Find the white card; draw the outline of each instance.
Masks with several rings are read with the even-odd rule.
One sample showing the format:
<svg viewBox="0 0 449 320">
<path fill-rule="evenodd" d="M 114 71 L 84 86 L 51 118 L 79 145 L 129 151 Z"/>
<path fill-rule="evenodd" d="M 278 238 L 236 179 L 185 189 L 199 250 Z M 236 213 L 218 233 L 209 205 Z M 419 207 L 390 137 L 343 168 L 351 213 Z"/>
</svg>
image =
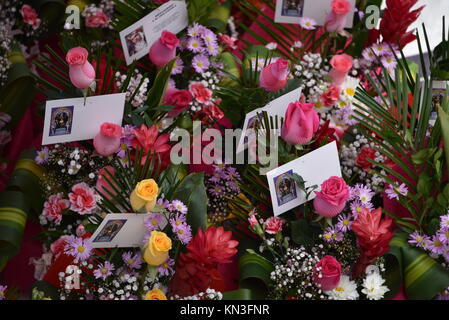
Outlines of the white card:
<svg viewBox="0 0 449 320">
<path fill-rule="evenodd" d="M 144 219 L 151 216 L 153 214 L 141 214 L 126 213 L 122 214 L 107 214 L 105 218 L 89 240 L 89 244 L 94 248 L 132 247 L 141 247 L 147 230 L 144 224 Z M 167 223 L 164 219 L 165 224 L 160 227 L 164 228 Z"/>
<path fill-rule="evenodd" d="M 248 141 L 252 141 L 255 137 L 255 132 L 246 132 L 250 129 L 254 129 L 259 121 L 258 115 L 265 111 L 267 112 L 268 117 L 273 117 L 274 121 L 276 116 L 278 116 L 279 126 L 282 117 L 283 119 L 290 103 L 295 102 L 299 100 L 301 95 L 301 88 L 298 88 L 268 103 L 265 107 L 254 110 L 246 114 L 245 121 L 243 126 L 242 133 L 237 146 L 237 153 L 244 151 L 247 146 L 245 142 L 245 136 L 248 136 Z M 277 134 L 280 134 L 280 130 L 278 130 Z"/>
<path fill-rule="evenodd" d="M 314 191 L 320 191 L 323 182 L 333 176 L 341 177 L 341 171 L 340 164 L 336 142 L 335 141 L 290 162 L 267 173 L 267 177 L 270 190 L 272 204 L 273 206 L 274 215 L 277 216 L 302 204 L 315 198 L 315 192 L 310 193 L 309 199 L 306 199 L 306 195 L 304 191 L 299 188 L 294 180 L 286 175 L 295 173 L 299 175 L 304 179 L 306 188 L 317 184 L 319 188 Z"/>
<path fill-rule="evenodd" d="M 131 65 L 133 61 L 138 60 L 148 54 L 152 44 L 160 38 L 162 31 L 167 30 L 175 34 L 177 34 L 188 26 L 188 15 L 186 1 L 172 0 L 162 5 L 137 22 L 120 32 L 120 37 L 127 65 Z"/>
<path fill-rule="evenodd" d="M 331 4 L 332 0 L 277 0 L 276 3 L 275 22 L 280 23 L 299 24 L 301 16 L 302 17 L 312 18 L 318 25 L 322 26 L 325 24 L 326 18 L 331 11 Z M 348 15 L 346 26 L 346 28 L 353 28 L 354 13 Z M 351 13 L 353 12 L 355 7 L 355 0 L 348 0 L 352 5 Z"/>
<path fill-rule="evenodd" d="M 115 94 L 87 97 L 84 105 L 84 98 L 79 98 L 55 100 L 50 100 L 46 102 L 44 126 L 42 145 L 93 139 L 98 133 L 102 124 L 106 122 L 122 125 L 126 93 Z"/>
</svg>

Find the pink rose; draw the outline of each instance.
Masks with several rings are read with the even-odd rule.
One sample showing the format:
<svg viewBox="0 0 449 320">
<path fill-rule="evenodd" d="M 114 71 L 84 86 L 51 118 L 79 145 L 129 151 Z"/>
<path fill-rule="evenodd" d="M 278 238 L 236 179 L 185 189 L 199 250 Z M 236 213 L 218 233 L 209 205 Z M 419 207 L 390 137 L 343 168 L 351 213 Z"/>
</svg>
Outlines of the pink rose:
<svg viewBox="0 0 449 320">
<path fill-rule="evenodd" d="M 296 102 L 290 104 L 286 112 L 285 118 L 281 133 L 283 140 L 294 145 L 305 144 L 311 141 L 314 133 L 318 130 L 319 124 L 319 117 L 317 113 L 314 109 L 314 103 L 306 103 Z"/>
<path fill-rule="evenodd" d="M 340 15 L 348 14 L 351 10 L 352 6 L 350 2 L 347 0 L 333 0 L 331 4 L 331 6 L 332 10 L 335 14 Z"/>
<path fill-rule="evenodd" d="M 159 67 L 163 66 L 176 57 L 176 48 L 179 43 L 179 40 L 176 35 L 166 30 L 165 29 L 162 33 L 160 38 L 154 43 L 150 49 L 149 56 L 152 63 Z"/>
<path fill-rule="evenodd" d="M 272 92 L 280 90 L 284 88 L 287 83 L 287 79 L 289 71 L 289 65 L 288 60 L 284 59 L 278 59 L 277 61 L 267 66 L 261 71 L 259 81 L 261 87 L 268 91 Z"/>
<path fill-rule="evenodd" d="M 322 94 L 321 99 L 321 103 L 326 107 L 331 107 L 337 102 L 340 97 L 340 93 L 341 89 L 340 88 L 335 86 L 331 86 L 326 92 Z"/>
<path fill-rule="evenodd" d="M 85 21 L 86 27 L 95 28 L 102 26 L 104 26 L 108 24 L 109 20 L 108 16 L 101 10 L 97 10 L 94 15 L 90 15 L 87 17 Z"/>
<path fill-rule="evenodd" d="M 32 26 L 33 29 L 37 29 L 40 25 L 41 21 L 41 19 L 39 19 L 35 9 L 28 5 L 23 5 L 21 9 L 20 8 L 20 12 L 23 18 L 24 22 Z"/>
<path fill-rule="evenodd" d="M 93 189 L 90 188 L 85 182 L 76 184 L 72 188 L 72 193 L 69 193 L 69 197 L 71 205 L 70 209 L 82 215 L 90 213 L 96 208 L 96 195 Z"/>
<path fill-rule="evenodd" d="M 283 226 L 285 222 L 281 219 L 277 217 L 271 217 L 267 219 L 264 224 L 265 226 L 265 232 L 269 233 L 270 234 L 276 234 L 282 231 Z"/>
<path fill-rule="evenodd" d="M 54 256 L 57 257 L 62 253 L 64 252 L 65 248 L 72 236 L 64 235 L 55 241 L 50 245 L 50 249 Z"/>
<path fill-rule="evenodd" d="M 172 105 L 176 107 L 168 113 L 168 117 L 175 117 L 187 109 L 192 100 L 192 96 L 188 90 L 181 90 L 174 88 L 167 89 L 165 94 L 163 103 L 166 105 Z"/>
<path fill-rule="evenodd" d="M 48 221 L 51 221 L 58 225 L 61 223 L 63 211 L 70 207 L 70 201 L 63 199 L 63 193 L 59 193 L 50 196 L 48 200 L 44 204 L 44 206 L 42 214 L 45 216 Z"/>
<path fill-rule="evenodd" d="M 331 58 L 330 63 L 333 69 L 331 71 L 329 75 L 332 77 L 334 86 L 341 86 L 344 82 L 347 76 L 350 69 L 352 68 L 353 64 L 353 58 L 350 56 L 346 54 L 339 54 L 341 55 L 336 55 Z"/>
<path fill-rule="evenodd" d="M 192 82 L 189 86 L 189 90 L 192 95 L 194 99 L 202 103 L 208 103 L 212 97 L 213 92 L 209 89 L 204 86 L 201 82 Z"/>
<path fill-rule="evenodd" d="M 85 64 L 87 60 L 88 54 L 88 50 L 82 47 L 74 47 L 68 51 L 66 55 L 66 59 L 67 63 L 71 66 L 77 65 L 81 66 Z"/>
<path fill-rule="evenodd" d="M 343 178 L 334 176 L 327 180 L 322 183 L 321 187 L 321 191 L 315 191 L 316 197 L 314 200 L 314 207 L 317 213 L 322 216 L 327 218 L 331 218 L 339 214 L 344 208 L 349 197 L 349 189 L 346 183 Z"/>
<path fill-rule="evenodd" d="M 346 25 L 349 15 L 351 7 L 351 3 L 346 0 L 333 0 L 332 5 L 332 10 L 326 18 L 325 25 L 327 32 L 339 32 L 343 31 Z"/>
<path fill-rule="evenodd" d="M 225 46 L 231 49 L 231 50 L 235 50 L 237 47 L 235 43 L 236 41 L 236 39 L 229 36 L 230 35 L 223 34 L 219 34 L 219 36 L 218 37 L 220 42 Z"/>
<path fill-rule="evenodd" d="M 105 156 L 109 156 L 117 152 L 120 147 L 121 138 L 122 132 L 122 128 L 118 125 L 110 123 L 103 123 L 101 126 L 100 132 L 96 135 L 93 141 L 94 146 L 96 150 L 100 155 Z"/>
<path fill-rule="evenodd" d="M 250 227 L 254 229 L 258 224 L 257 218 L 255 214 L 251 214 L 248 219 L 248 221 L 250 225 Z"/>
<path fill-rule="evenodd" d="M 106 190 L 110 192 L 113 195 L 117 194 L 116 193 L 113 188 L 110 184 L 109 182 L 113 183 L 113 181 L 111 177 L 108 173 L 109 172 L 113 177 L 115 174 L 115 172 L 114 168 L 110 166 L 106 166 L 99 171 L 96 185 L 96 189 L 103 194 L 106 198 L 110 200 L 111 196 L 106 192 Z M 107 169 L 108 172 L 106 172 Z"/>
<path fill-rule="evenodd" d="M 336 288 L 339 284 L 342 271 L 341 270 L 341 266 L 339 262 L 335 258 L 331 256 L 324 256 L 314 267 L 314 279 L 315 281 L 323 291 L 330 291 Z"/>
</svg>

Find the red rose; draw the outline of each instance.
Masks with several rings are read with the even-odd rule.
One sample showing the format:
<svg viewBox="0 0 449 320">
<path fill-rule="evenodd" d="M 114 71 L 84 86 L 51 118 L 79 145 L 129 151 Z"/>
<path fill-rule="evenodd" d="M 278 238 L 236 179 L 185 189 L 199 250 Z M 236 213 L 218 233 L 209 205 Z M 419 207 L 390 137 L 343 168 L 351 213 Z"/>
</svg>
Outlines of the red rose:
<svg viewBox="0 0 449 320">
<path fill-rule="evenodd" d="M 176 35 L 166 30 L 164 30 L 161 35 L 160 39 L 161 43 L 165 45 L 167 48 L 172 49 L 177 48 L 175 47 L 179 44 L 179 40 Z"/>
<path fill-rule="evenodd" d="M 187 109 L 192 100 L 192 96 L 188 90 L 181 90 L 173 88 L 170 88 L 166 91 L 163 103 L 167 105 L 172 105 L 176 107 L 168 113 L 168 117 L 175 117 Z"/>
<path fill-rule="evenodd" d="M 341 273 L 341 266 L 339 262 L 332 256 L 325 256 L 314 266 L 314 279 L 316 283 L 320 286 L 321 290 L 325 291 L 329 291 L 335 289 L 338 285 L 340 281 Z"/>
<path fill-rule="evenodd" d="M 329 218 L 333 217 L 339 214 L 344 208 L 349 197 L 349 189 L 346 183 L 343 178 L 334 176 L 323 182 L 321 186 L 321 191 L 315 191 L 316 197 L 314 200 L 314 207 L 317 213 L 322 216 Z"/>
<path fill-rule="evenodd" d="M 376 156 L 376 151 L 368 146 L 367 146 L 362 148 L 356 159 L 355 164 L 360 167 L 362 167 L 364 171 L 368 171 L 370 168 L 374 167 L 374 164 L 370 163 L 367 159 L 374 160 Z"/>
<path fill-rule="evenodd" d="M 267 219 L 264 224 L 265 226 L 265 232 L 269 233 L 270 234 L 276 234 L 282 231 L 282 228 L 284 224 L 284 220 L 281 219 L 277 217 L 271 217 Z"/>
</svg>

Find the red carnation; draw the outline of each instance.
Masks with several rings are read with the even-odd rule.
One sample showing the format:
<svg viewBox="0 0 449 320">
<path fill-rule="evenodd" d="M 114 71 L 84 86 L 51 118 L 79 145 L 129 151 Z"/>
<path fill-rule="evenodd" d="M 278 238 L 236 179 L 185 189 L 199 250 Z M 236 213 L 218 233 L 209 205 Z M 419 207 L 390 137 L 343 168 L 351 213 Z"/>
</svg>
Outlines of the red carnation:
<svg viewBox="0 0 449 320">
<path fill-rule="evenodd" d="M 355 164 L 360 167 L 365 171 L 367 171 L 373 167 L 375 165 L 367 160 L 374 160 L 376 156 L 376 151 L 370 147 L 367 146 L 362 148 L 356 159 Z"/>
<path fill-rule="evenodd" d="M 218 269 L 219 263 L 228 263 L 232 262 L 231 258 L 237 253 L 237 249 L 238 241 L 232 239 L 232 231 L 224 231 L 223 227 L 216 228 L 211 226 L 204 232 L 200 229 L 187 246 L 188 253 L 182 253 L 177 261 L 176 273 L 170 285 L 171 294 L 176 294 L 182 296 L 187 296 L 196 294 L 204 291 L 210 287 L 218 291 L 227 291 L 224 277 Z"/>
<path fill-rule="evenodd" d="M 390 230 L 393 220 L 387 217 L 382 218 L 382 209 L 379 208 L 371 211 L 365 209 L 358 215 L 356 220 L 352 223 L 352 230 L 356 235 L 359 246 L 360 247 L 361 255 L 353 271 L 353 277 L 356 278 L 365 270 L 365 268 L 377 258 L 385 254 L 389 249 L 389 243 L 394 235 Z"/>
</svg>

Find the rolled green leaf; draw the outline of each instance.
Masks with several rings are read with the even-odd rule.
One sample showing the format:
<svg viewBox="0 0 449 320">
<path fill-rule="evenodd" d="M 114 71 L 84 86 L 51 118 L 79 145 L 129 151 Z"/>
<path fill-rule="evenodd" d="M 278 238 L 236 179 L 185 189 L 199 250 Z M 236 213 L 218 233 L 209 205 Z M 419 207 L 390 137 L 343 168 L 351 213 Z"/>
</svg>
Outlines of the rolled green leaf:
<svg viewBox="0 0 449 320">
<path fill-rule="evenodd" d="M 254 281 L 260 281 L 268 288 L 271 282 L 270 274 L 274 269 L 273 263 L 260 255 L 254 252 L 249 252 L 242 255 L 239 260 L 240 279 L 241 283 L 249 282 Z"/>
<path fill-rule="evenodd" d="M 253 294 L 252 290 L 248 289 L 240 289 L 236 290 L 223 293 L 223 300 L 253 300 Z"/>
<path fill-rule="evenodd" d="M 446 160 L 446 164 L 448 171 L 449 169 L 449 114 L 443 110 L 439 105 L 438 108 L 438 118 L 441 125 L 442 133 L 444 144 L 444 151 Z"/>
</svg>

